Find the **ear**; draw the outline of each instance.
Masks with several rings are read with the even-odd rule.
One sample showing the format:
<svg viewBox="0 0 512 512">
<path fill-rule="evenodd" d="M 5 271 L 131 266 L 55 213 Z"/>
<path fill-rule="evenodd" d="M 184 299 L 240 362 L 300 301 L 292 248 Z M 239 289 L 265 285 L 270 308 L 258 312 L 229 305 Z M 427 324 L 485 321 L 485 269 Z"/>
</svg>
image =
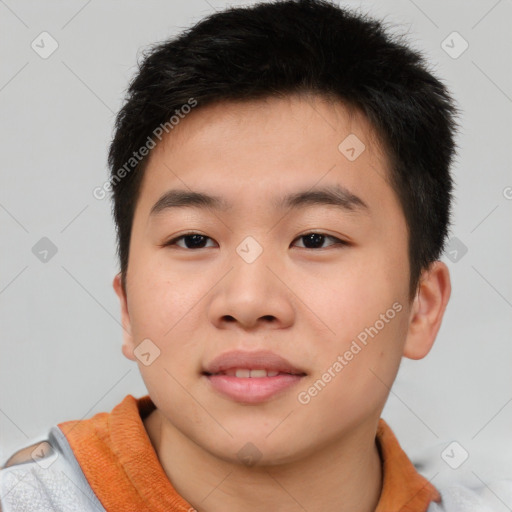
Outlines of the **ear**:
<svg viewBox="0 0 512 512">
<path fill-rule="evenodd" d="M 420 359 L 426 356 L 432 347 L 440 327 L 441 323 L 451 292 L 451 287 L 449 271 L 445 263 L 436 260 L 421 275 L 416 296 L 412 304 L 408 331 L 404 347 L 403 356 L 412 359 Z"/>
<path fill-rule="evenodd" d="M 114 290 L 120 300 L 122 325 L 123 329 L 123 340 L 122 351 L 125 357 L 133 361 L 136 361 L 133 351 L 134 347 L 130 320 L 127 303 L 127 297 L 125 291 L 122 286 L 121 277 L 121 273 L 119 273 L 114 277 L 113 284 Z"/>
</svg>

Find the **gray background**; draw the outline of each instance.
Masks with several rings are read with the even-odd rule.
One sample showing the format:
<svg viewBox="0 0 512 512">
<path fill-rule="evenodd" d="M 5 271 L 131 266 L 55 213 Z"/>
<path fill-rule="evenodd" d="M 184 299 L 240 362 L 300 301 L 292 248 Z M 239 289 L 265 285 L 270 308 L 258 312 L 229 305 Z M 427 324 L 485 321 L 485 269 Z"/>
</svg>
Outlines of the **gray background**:
<svg viewBox="0 0 512 512">
<path fill-rule="evenodd" d="M 109 411 L 129 393 L 137 397 L 147 393 L 135 364 L 122 356 L 119 303 L 110 284 L 117 270 L 114 227 L 108 199 L 96 200 L 91 191 L 107 180 L 106 156 L 114 119 L 141 50 L 176 33 L 228 3 L 221 1 L 88 1 L 49 2 L 0 0 L 0 139 L 2 144 L 0 200 L 0 327 L 0 465 L 16 449 L 44 438 L 49 427 L 61 421 L 85 418 L 102 411 Z M 500 477 L 512 478 L 512 345 L 510 333 L 512 329 L 512 174 L 510 168 L 512 89 L 510 23 L 512 19 L 511 0 L 454 1 L 388 0 L 377 2 L 342 2 L 362 9 L 397 26 L 397 31 L 407 33 L 412 46 L 425 51 L 436 73 L 447 83 L 463 112 L 458 155 L 454 170 L 456 185 L 455 213 L 450 252 L 444 258 L 451 270 L 453 293 L 436 344 L 429 356 L 421 361 L 404 360 L 383 414 L 413 461 L 423 462 L 422 472 L 436 484 L 452 479 L 474 485 L 489 484 Z M 440 454 L 454 440 L 470 455 L 456 470 L 447 465 Z M 45 30 L 59 43 L 56 51 L 44 60 L 31 46 L 33 40 L 40 45 Z M 45 236 L 57 247 L 57 253 L 43 263 L 31 250 Z M 464 454 L 457 445 L 451 457 L 459 461 Z M 509 510 L 496 495 L 496 510 Z M 469 47 L 458 56 L 466 40 Z"/>
</svg>

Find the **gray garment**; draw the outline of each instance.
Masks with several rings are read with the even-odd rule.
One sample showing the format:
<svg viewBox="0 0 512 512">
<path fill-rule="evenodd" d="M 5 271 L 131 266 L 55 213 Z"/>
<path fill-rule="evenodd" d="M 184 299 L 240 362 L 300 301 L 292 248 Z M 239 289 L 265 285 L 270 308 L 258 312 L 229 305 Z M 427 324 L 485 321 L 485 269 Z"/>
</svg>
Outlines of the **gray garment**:
<svg viewBox="0 0 512 512">
<path fill-rule="evenodd" d="M 47 440 L 42 442 L 34 452 L 34 458 L 26 462 L 19 463 L 0 470 L 0 503 L 2 512 L 106 512 L 90 486 L 64 434 L 58 427 L 54 426 L 50 430 Z"/>
<path fill-rule="evenodd" d="M 455 483 L 450 485 L 444 486 L 438 489 L 442 497 L 442 504 L 431 503 L 427 511 L 428 512 L 506 512 L 512 510 L 508 507 L 512 504 L 512 480 L 499 480 L 491 483 L 489 487 L 483 485 L 476 488 L 470 488 Z"/>
</svg>

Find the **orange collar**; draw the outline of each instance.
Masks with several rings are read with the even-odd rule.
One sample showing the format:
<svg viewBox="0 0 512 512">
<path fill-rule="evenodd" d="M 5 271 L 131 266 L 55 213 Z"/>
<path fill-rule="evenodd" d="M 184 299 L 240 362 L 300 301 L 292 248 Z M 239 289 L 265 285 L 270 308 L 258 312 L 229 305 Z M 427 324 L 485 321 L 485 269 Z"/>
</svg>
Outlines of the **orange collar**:
<svg viewBox="0 0 512 512">
<path fill-rule="evenodd" d="M 441 497 L 438 491 L 428 480 L 418 473 L 406 454 L 402 449 L 395 435 L 385 421 L 381 418 L 377 429 L 376 438 L 383 465 L 383 483 L 381 495 L 375 512 L 426 512 L 431 501 L 440 502 Z"/>
<path fill-rule="evenodd" d="M 141 420 L 156 408 L 148 394 L 138 399 L 129 394 L 110 413 L 99 413 L 88 419 L 63 422 L 57 425 L 65 435 L 91 487 L 106 510 L 150 512 L 188 512 L 194 509 L 175 490 L 164 471 Z M 383 488 L 376 512 L 425 512 L 431 501 L 439 502 L 441 498 L 434 486 L 418 473 L 399 444 L 391 429 L 384 420 L 380 418 L 376 438 L 383 464 Z"/>
</svg>

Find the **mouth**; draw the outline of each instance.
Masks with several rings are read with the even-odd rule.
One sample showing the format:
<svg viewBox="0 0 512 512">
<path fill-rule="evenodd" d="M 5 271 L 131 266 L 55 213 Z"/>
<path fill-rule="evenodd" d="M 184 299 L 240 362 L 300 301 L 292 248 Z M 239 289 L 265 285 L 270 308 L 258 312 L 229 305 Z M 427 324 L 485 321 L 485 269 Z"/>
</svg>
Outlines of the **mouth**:
<svg viewBox="0 0 512 512">
<path fill-rule="evenodd" d="M 305 375 L 305 373 L 291 373 L 291 372 L 262 369 L 235 368 L 215 373 L 202 372 L 207 376 L 212 376 L 225 375 L 230 377 L 243 378 L 256 378 L 275 377 L 279 375 Z"/>
<path fill-rule="evenodd" d="M 264 402 L 288 390 L 295 385 L 307 375 L 305 371 L 293 365 L 289 361 L 278 355 L 268 351 L 248 352 L 235 351 L 222 354 L 207 365 L 202 374 L 209 384 L 212 390 L 224 397 L 240 403 L 253 404 Z"/>
</svg>

